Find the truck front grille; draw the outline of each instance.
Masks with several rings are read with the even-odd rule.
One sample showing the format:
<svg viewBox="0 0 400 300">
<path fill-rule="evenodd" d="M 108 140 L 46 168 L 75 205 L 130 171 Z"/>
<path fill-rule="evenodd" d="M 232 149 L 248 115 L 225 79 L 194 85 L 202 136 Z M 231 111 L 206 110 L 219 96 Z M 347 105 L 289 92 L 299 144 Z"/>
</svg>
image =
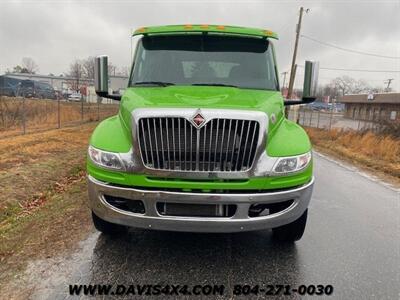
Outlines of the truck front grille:
<svg viewBox="0 0 400 300">
<path fill-rule="evenodd" d="M 156 117 L 152 118 L 141 118 L 138 123 L 137 135 L 142 159 L 145 166 L 152 169 L 190 171 L 221 172 L 244 171 L 250 169 L 254 161 L 259 135 L 259 122 L 252 120 L 224 119 L 213 119 L 198 129 L 189 121 L 182 117 Z"/>
</svg>

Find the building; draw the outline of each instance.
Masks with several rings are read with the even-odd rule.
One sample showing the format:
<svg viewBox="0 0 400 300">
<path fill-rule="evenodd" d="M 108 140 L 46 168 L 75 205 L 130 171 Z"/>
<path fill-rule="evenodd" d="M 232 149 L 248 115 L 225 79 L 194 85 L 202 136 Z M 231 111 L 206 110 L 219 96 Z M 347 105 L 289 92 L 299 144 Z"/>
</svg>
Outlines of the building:
<svg viewBox="0 0 400 300">
<path fill-rule="evenodd" d="M 76 78 L 69 77 L 63 76 L 55 76 L 35 74 L 19 73 L 9 73 L 5 75 L 10 78 L 16 78 L 14 79 L 24 80 L 28 79 L 47 83 L 53 86 L 54 89 L 60 91 L 71 89 L 71 85 L 77 81 Z M 115 75 L 109 75 L 109 87 L 113 93 L 117 93 L 122 90 L 125 90 L 128 85 L 128 77 Z M 79 80 L 79 84 L 82 85 L 93 86 L 93 80 L 89 80 L 83 78 Z"/>
<path fill-rule="evenodd" d="M 346 95 L 340 98 L 338 101 L 345 104 L 345 117 L 359 120 L 376 121 L 386 120 L 387 121 L 400 121 L 400 93 L 381 93 L 377 94 L 368 94 Z"/>
</svg>

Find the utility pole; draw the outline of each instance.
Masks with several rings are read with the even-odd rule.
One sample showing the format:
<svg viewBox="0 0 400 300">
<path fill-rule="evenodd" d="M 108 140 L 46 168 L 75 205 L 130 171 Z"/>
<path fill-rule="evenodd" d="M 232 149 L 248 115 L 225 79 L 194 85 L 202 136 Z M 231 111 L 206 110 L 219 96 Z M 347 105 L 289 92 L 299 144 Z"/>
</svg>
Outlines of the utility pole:
<svg viewBox="0 0 400 300">
<path fill-rule="evenodd" d="M 298 23 L 296 27 L 296 36 L 294 49 L 291 67 L 290 74 L 288 91 L 287 95 L 287 99 L 290 99 L 292 95 L 293 91 L 293 87 L 295 78 L 296 66 L 296 60 L 298 45 L 299 38 L 300 34 L 302 19 L 303 14 L 304 10 L 303 7 L 300 7 L 299 18 Z M 306 9 L 306 14 L 309 10 L 310 9 Z"/>
<path fill-rule="evenodd" d="M 394 79 L 393 78 L 389 79 L 386 79 L 388 80 L 383 83 L 387 83 L 386 91 L 389 92 L 390 85 L 391 83 Z"/>
<path fill-rule="evenodd" d="M 286 78 L 288 72 L 286 71 L 281 74 L 284 76 L 283 79 L 282 90 L 285 88 Z"/>
</svg>

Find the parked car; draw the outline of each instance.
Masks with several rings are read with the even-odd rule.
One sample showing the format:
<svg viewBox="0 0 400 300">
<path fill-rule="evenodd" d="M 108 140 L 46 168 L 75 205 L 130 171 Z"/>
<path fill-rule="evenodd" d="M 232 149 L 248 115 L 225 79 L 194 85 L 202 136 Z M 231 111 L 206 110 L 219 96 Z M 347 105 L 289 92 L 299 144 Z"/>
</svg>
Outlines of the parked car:
<svg viewBox="0 0 400 300">
<path fill-rule="evenodd" d="M 4 76 L 0 76 L 0 95 L 2 96 L 6 96 L 13 97 L 17 96 L 17 92 L 21 81 L 20 79 L 13 78 L 6 75 L 2 75 Z"/>
<path fill-rule="evenodd" d="M 49 83 L 31 80 L 27 79 L 29 80 L 22 80 L 19 87 L 18 94 L 20 96 L 28 98 L 49 99 L 57 99 L 56 94 L 53 88 Z"/>
<path fill-rule="evenodd" d="M 338 112 L 344 112 L 345 108 L 345 104 L 343 103 L 335 103 L 334 108 L 335 111 Z"/>
<path fill-rule="evenodd" d="M 73 93 L 69 95 L 67 99 L 68 101 L 79 102 L 82 100 L 82 95 L 79 93 Z"/>
<path fill-rule="evenodd" d="M 329 107 L 328 103 L 322 102 L 314 102 L 309 104 L 308 103 L 307 108 L 317 111 L 331 110 L 330 109 L 330 105 Z"/>
</svg>

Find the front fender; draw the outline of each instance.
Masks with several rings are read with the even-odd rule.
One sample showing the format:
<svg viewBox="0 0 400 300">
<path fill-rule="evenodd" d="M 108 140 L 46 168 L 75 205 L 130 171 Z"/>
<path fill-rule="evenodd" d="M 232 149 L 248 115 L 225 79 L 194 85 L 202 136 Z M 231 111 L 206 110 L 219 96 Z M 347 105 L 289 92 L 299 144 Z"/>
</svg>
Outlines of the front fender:
<svg viewBox="0 0 400 300">
<path fill-rule="evenodd" d="M 268 156 L 276 157 L 287 156 L 292 156 L 302 154 L 311 151 L 312 146 L 307 134 L 303 128 L 297 124 L 289 120 L 284 119 L 276 130 L 268 136 L 267 147 L 267 152 Z"/>
<path fill-rule="evenodd" d="M 99 123 L 99 124 L 95 129 L 90 139 L 90 144 L 94 147 L 103 150 L 111 152 L 115 152 L 124 153 L 129 152 L 132 146 L 131 139 L 130 135 L 125 128 L 122 123 L 119 115 L 117 115 L 106 119 Z"/>
</svg>

